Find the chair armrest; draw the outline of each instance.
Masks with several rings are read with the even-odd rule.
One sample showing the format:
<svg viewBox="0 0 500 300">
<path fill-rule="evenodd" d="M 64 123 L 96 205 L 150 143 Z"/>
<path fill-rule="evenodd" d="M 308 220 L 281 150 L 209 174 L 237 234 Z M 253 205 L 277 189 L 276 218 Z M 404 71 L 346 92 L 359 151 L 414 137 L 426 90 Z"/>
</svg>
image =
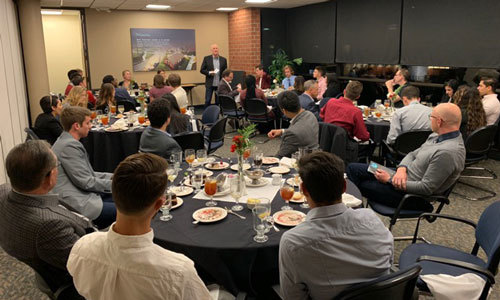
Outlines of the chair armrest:
<svg viewBox="0 0 500 300">
<path fill-rule="evenodd" d="M 473 227 L 476 228 L 477 224 L 474 222 L 470 220 L 463 218 L 450 215 L 434 213 L 424 213 L 419 216 L 417 222 L 414 235 L 411 243 L 415 243 L 417 238 L 421 219 L 425 218 L 428 219 L 428 217 L 438 218 L 442 218 L 459 222 L 464 223 Z"/>
<path fill-rule="evenodd" d="M 477 265 L 462 261 L 445 258 L 430 256 L 425 255 L 427 256 L 422 256 L 417 259 L 417 262 L 425 261 L 429 261 L 433 262 L 438 263 L 449 265 L 466 269 L 479 273 L 486 276 L 490 284 L 492 285 L 495 283 L 495 279 L 493 274 L 488 270 Z"/>
</svg>

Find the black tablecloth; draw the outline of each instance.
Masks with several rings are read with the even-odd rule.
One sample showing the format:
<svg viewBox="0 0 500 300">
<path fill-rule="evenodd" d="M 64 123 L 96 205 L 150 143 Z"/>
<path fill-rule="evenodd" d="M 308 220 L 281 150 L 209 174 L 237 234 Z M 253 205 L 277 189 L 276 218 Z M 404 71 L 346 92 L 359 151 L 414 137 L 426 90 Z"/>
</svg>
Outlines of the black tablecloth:
<svg viewBox="0 0 500 300">
<path fill-rule="evenodd" d="M 268 242 L 260 244 L 252 241 L 256 233 L 253 229 L 252 212 L 246 208 L 239 214 L 246 216 L 246 221 L 230 214 L 224 219 L 214 224 L 192 224 L 192 214 L 195 210 L 205 207 L 205 201 L 191 198 L 194 194 L 183 197 L 184 202 L 182 206 L 172 211 L 173 219 L 167 222 L 163 222 L 159 220 L 160 213 L 153 219 L 152 224 L 155 235 L 155 243 L 172 251 L 183 253 L 194 261 L 199 274 L 206 280 L 211 280 L 221 285 L 233 294 L 243 291 L 256 295 L 261 291 L 279 282 L 278 258 L 279 242 L 282 234 L 289 228 L 278 225 L 280 231 L 276 232 L 272 229 L 266 234 L 269 238 Z M 278 211 L 285 203 L 277 193 L 272 203 L 272 214 Z M 352 182 L 348 181 L 347 192 L 361 199 L 361 193 Z M 217 206 L 230 208 L 235 203 L 219 201 Z M 301 209 L 298 204 L 290 203 L 293 208 L 307 213 L 308 209 Z M 252 187 L 247 187 L 248 194 L 252 195 Z M 236 173 L 230 170 L 228 172 Z"/>
<path fill-rule="evenodd" d="M 384 140 L 385 140 L 388 134 L 390 127 L 390 122 L 370 117 L 364 122 L 370 134 L 370 138 L 377 144 L 379 144 Z"/>
<path fill-rule="evenodd" d="M 107 132 L 102 129 L 100 130 L 91 130 L 87 138 L 81 140 L 88 153 L 89 160 L 95 171 L 104 172 L 113 172 L 120 162 L 130 155 L 138 152 L 140 142 L 140 138 L 144 128 L 141 127 L 131 130 L 119 132 Z"/>
</svg>

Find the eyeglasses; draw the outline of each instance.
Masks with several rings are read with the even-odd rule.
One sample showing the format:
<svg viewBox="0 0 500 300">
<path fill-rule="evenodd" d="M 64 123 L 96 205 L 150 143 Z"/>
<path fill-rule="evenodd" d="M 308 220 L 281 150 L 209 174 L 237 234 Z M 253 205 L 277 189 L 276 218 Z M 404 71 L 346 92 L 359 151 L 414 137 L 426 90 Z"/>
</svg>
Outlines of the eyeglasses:
<svg viewBox="0 0 500 300">
<path fill-rule="evenodd" d="M 49 176 L 51 173 L 53 169 L 58 168 L 61 164 L 60 160 L 59 162 L 58 160 L 56 163 L 56 166 L 51 169 L 50 170 L 46 175 L 47 176 Z"/>
<path fill-rule="evenodd" d="M 429 119 L 434 118 L 437 120 L 440 119 L 441 121 L 442 122 L 443 122 L 444 124 L 445 120 L 438 116 L 435 116 L 431 114 L 429 114 Z"/>
</svg>

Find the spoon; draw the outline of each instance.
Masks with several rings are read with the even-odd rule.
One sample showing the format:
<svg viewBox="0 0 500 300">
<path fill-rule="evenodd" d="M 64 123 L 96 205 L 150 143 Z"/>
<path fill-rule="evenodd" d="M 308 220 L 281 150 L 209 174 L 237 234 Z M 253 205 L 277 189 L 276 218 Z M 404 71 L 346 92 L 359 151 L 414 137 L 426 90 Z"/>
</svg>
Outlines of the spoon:
<svg viewBox="0 0 500 300">
<path fill-rule="evenodd" d="M 198 220 L 196 220 L 191 223 L 193 224 L 197 224 L 201 221 Z"/>
</svg>

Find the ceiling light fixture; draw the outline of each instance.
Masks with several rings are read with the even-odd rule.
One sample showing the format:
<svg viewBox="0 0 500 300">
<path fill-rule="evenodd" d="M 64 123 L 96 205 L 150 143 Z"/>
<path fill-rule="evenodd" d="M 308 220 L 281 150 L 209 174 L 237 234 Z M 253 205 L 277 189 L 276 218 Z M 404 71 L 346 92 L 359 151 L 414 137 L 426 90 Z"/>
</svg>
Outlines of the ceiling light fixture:
<svg viewBox="0 0 500 300">
<path fill-rule="evenodd" d="M 43 15 L 62 15 L 62 11 L 52 10 L 42 10 L 41 13 Z"/>
<path fill-rule="evenodd" d="M 218 11 L 233 11 L 238 10 L 238 8 L 230 7 L 222 7 L 215 9 Z"/>
<path fill-rule="evenodd" d="M 146 5 L 146 8 L 149 9 L 168 9 L 172 7 L 169 5 L 161 5 L 153 4 L 150 4 Z"/>
<path fill-rule="evenodd" d="M 277 1 L 278 0 L 245 0 L 246 3 L 255 4 L 264 4 Z"/>
</svg>

